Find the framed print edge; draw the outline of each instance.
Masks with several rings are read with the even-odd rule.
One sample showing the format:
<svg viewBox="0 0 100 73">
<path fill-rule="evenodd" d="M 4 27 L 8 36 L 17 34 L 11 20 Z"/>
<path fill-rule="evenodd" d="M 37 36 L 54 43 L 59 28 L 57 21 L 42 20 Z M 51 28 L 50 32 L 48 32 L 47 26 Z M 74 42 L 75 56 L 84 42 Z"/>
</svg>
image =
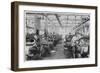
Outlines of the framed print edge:
<svg viewBox="0 0 100 73">
<path fill-rule="evenodd" d="M 98 7 L 95 7 L 95 66 L 98 66 Z"/>
<path fill-rule="evenodd" d="M 17 3 L 16 2 L 12 2 L 11 5 L 11 70 L 16 71 L 18 68 L 18 15 L 17 17 L 18 14 L 18 10 L 17 12 L 18 8 Z"/>
<path fill-rule="evenodd" d="M 22 71 L 35 70 L 39 70 L 54 69 L 68 68 L 72 68 L 87 67 L 92 67 L 97 66 L 97 43 L 98 45 L 97 40 L 98 40 L 97 37 L 97 32 L 98 34 L 97 29 L 97 7 L 95 6 L 89 6 L 75 5 L 60 4 L 54 4 L 44 3 L 40 3 L 26 2 L 22 2 L 14 1 L 16 2 L 12 2 L 11 5 L 11 70 L 16 71 Z M 19 45 L 18 46 L 19 39 L 18 35 L 19 37 L 19 22 L 18 24 L 19 20 L 19 14 L 18 13 L 19 9 L 18 6 L 20 5 L 30 5 L 43 6 L 58 7 L 63 7 L 61 8 L 65 7 L 66 9 L 66 7 L 71 8 L 77 8 L 90 9 L 94 9 L 95 11 L 95 64 L 91 64 L 77 65 L 69 65 L 59 66 L 41 67 L 27 68 L 19 68 L 19 61 L 18 63 L 19 59 L 19 56 L 18 58 L 19 52 L 18 53 L 19 49 L 18 47 Z"/>
<path fill-rule="evenodd" d="M 98 65 L 96 64 L 87 64 L 85 65 L 71 65 L 67 66 L 69 65 L 65 66 L 67 65 L 63 66 L 58 66 L 46 67 L 42 67 L 30 68 L 18 68 L 12 71 L 26 71 L 39 70 L 46 70 L 55 69 L 59 69 L 72 68 L 78 68 L 91 67 L 96 67 Z"/>
</svg>

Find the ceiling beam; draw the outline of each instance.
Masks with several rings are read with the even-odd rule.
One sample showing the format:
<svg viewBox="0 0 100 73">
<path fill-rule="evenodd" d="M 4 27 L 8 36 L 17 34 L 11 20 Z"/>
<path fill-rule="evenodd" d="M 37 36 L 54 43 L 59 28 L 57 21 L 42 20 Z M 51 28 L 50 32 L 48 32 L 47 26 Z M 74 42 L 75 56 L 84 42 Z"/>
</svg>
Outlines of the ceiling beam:
<svg viewBox="0 0 100 73">
<path fill-rule="evenodd" d="M 57 14 L 55 14 L 56 18 L 58 21 L 58 22 L 62 28 L 62 24 Z"/>
</svg>

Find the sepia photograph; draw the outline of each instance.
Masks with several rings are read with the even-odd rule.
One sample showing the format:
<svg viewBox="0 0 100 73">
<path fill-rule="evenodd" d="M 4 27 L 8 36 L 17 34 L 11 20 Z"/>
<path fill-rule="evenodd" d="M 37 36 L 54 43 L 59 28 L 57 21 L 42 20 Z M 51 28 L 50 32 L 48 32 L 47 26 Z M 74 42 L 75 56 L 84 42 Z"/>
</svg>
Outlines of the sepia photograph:
<svg viewBox="0 0 100 73">
<path fill-rule="evenodd" d="M 90 14 L 86 13 L 79 13 L 65 12 L 67 13 L 61 12 L 63 13 L 55 12 L 46 12 L 38 11 L 40 12 L 33 11 L 29 11 L 25 10 L 24 12 L 24 16 L 25 22 L 24 21 L 25 29 L 25 60 L 47 60 L 58 59 L 62 59 L 85 58 L 89 58 L 90 35 Z"/>
</svg>

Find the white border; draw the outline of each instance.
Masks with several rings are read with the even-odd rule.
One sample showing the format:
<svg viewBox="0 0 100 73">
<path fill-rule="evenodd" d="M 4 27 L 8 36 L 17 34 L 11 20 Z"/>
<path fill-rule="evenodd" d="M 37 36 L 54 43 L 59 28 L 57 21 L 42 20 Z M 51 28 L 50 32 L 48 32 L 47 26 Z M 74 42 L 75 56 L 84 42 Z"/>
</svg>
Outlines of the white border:
<svg viewBox="0 0 100 73">
<path fill-rule="evenodd" d="M 95 30 L 94 32 L 95 28 L 95 10 L 89 9 L 82 9 L 76 8 L 78 9 L 74 8 L 65 8 L 55 7 L 51 7 L 35 6 L 19 5 L 19 56 L 18 54 L 19 60 L 19 68 L 28 68 L 29 66 L 29 68 L 33 67 L 31 68 L 38 67 L 42 67 L 55 66 L 70 65 L 76 65 L 91 64 L 95 64 Z M 34 61 L 24 61 L 24 10 L 39 11 L 45 11 L 60 12 L 67 12 L 82 13 L 90 13 L 91 17 L 90 15 L 90 37 L 91 35 L 90 40 L 90 58 L 78 59 L 64 59 L 54 60 L 50 60 Z"/>
</svg>

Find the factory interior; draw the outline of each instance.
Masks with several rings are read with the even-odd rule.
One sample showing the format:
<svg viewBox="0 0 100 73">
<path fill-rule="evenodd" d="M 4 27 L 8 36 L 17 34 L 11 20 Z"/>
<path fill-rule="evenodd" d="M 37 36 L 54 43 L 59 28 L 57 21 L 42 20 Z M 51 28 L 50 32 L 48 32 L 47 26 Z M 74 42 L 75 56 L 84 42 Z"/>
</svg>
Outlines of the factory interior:
<svg viewBox="0 0 100 73">
<path fill-rule="evenodd" d="M 25 15 L 25 59 L 28 60 L 45 60 L 60 59 L 64 59 L 81 58 L 89 58 L 89 48 L 90 30 L 89 31 L 90 24 L 90 15 L 85 13 L 58 13 L 52 12 L 54 13 L 46 12 L 48 13 L 42 12 L 26 12 Z"/>
</svg>

